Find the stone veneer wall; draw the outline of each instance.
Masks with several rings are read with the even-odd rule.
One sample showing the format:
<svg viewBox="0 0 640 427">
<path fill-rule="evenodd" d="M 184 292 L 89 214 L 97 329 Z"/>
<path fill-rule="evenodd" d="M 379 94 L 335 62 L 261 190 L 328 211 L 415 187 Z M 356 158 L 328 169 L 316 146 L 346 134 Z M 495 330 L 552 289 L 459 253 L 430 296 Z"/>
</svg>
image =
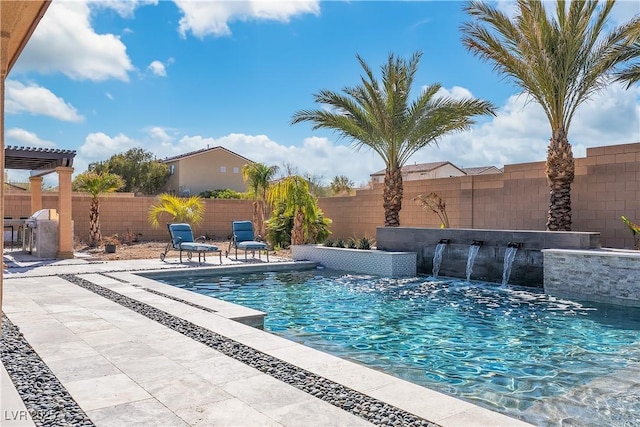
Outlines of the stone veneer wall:
<svg viewBox="0 0 640 427">
<path fill-rule="evenodd" d="M 544 291 L 548 294 L 567 298 L 629 306 L 640 307 L 640 251 L 586 251 L 549 249 L 543 251 L 544 263 Z"/>
<path fill-rule="evenodd" d="M 297 261 L 303 260 L 317 262 L 328 268 L 359 273 L 371 274 L 388 277 L 416 276 L 416 253 L 410 252 L 389 252 L 374 250 L 366 250 L 326 247 L 318 245 L 291 245 L 293 259 Z"/>
</svg>

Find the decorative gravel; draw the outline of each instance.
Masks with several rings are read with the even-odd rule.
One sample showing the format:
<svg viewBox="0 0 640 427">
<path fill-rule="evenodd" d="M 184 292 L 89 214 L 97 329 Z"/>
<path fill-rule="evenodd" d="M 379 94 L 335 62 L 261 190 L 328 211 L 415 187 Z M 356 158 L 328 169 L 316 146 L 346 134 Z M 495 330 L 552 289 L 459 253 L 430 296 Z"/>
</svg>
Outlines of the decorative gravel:
<svg viewBox="0 0 640 427">
<path fill-rule="evenodd" d="M 413 426 L 438 427 L 438 425 L 386 403 L 310 372 L 204 328 L 151 306 L 120 294 L 71 274 L 61 274 L 60 277 L 145 316 L 188 337 L 204 344 L 224 354 L 331 404 L 377 425 L 386 426 Z"/>
<path fill-rule="evenodd" d="M 2 320 L 2 338 L 0 342 L 0 358 L 36 426 L 93 426 L 94 424 L 67 391 L 50 369 L 28 343 L 19 329 L 3 313 Z M 2 408 L 4 420 L 8 416 L 19 420 L 24 418 L 16 408 Z"/>
</svg>

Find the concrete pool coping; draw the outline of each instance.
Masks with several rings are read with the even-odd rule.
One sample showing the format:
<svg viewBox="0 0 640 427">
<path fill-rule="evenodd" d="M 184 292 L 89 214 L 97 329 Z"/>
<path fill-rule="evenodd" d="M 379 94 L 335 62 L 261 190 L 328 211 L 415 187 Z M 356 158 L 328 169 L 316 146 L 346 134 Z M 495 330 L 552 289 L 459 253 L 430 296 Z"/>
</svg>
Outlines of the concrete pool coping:
<svg viewBox="0 0 640 427">
<path fill-rule="evenodd" d="M 367 425 L 366 421 L 191 340 L 172 330 L 58 277 L 59 273 L 73 274 L 107 289 L 157 308 L 267 354 L 443 426 L 506 425 L 513 426 L 529 424 L 346 360 L 341 359 L 230 319 L 258 317 L 259 312 L 161 283 L 136 273 L 147 274 L 165 266 L 159 261 L 146 260 L 63 267 L 59 265 L 20 274 L 5 275 L 4 311 L 76 400 L 97 425 L 114 425 L 128 416 L 127 421 L 158 422 L 188 425 L 217 423 L 229 425 L 247 424 L 294 425 L 306 424 Z M 288 269 L 300 263 L 243 264 L 241 270 Z M 14 409 L 10 399 L 16 392 L 12 384 L 2 381 L 2 408 Z M 181 269 L 178 274 L 201 273 L 203 268 Z M 211 271 L 228 273 L 227 267 L 212 267 Z M 96 387 L 103 391 L 96 397 Z"/>
</svg>

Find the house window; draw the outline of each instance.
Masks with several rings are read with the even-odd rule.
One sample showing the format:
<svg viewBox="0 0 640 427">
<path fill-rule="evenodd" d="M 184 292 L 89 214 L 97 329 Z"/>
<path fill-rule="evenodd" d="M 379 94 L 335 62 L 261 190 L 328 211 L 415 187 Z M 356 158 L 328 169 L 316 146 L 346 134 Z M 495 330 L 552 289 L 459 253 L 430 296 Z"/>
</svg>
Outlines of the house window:
<svg viewBox="0 0 640 427">
<path fill-rule="evenodd" d="M 169 167 L 169 171 L 170 175 L 174 175 L 175 171 L 175 165 L 170 165 Z"/>
<path fill-rule="evenodd" d="M 239 167 L 234 167 L 233 169 L 233 173 L 235 174 L 239 173 Z"/>
<path fill-rule="evenodd" d="M 226 166 L 220 166 L 220 172 L 222 173 L 226 173 Z"/>
</svg>

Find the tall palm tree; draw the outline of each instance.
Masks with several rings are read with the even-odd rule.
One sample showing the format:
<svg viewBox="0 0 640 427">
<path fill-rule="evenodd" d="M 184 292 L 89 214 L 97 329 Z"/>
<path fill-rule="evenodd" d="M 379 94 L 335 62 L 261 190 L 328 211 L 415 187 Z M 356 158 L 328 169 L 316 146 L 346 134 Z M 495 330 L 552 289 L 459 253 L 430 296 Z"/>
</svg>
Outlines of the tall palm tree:
<svg viewBox="0 0 640 427">
<path fill-rule="evenodd" d="M 90 221 L 89 242 L 90 246 L 97 246 L 102 239 L 99 219 L 100 215 L 99 206 L 99 201 L 98 197 L 102 194 L 114 192 L 126 185 L 124 181 L 119 175 L 106 172 L 102 173 L 91 172 L 90 171 L 79 174 L 73 182 L 73 190 L 89 193 L 92 197 L 89 216 Z"/>
<path fill-rule="evenodd" d="M 620 71 L 616 74 L 616 80 L 627 84 L 627 89 L 631 87 L 634 84 L 640 82 L 640 63 L 637 62 L 638 58 L 640 58 L 640 40 L 637 40 L 636 42 L 630 45 L 626 49 L 626 55 L 629 61 L 636 59 L 636 63 L 630 64 L 625 68 Z M 640 34 L 636 34 L 636 38 L 640 38 Z"/>
<path fill-rule="evenodd" d="M 400 226 L 399 213 L 402 207 L 403 187 L 401 168 L 415 152 L 436 142 L 443 136 L 450 133 L 469 129 L 474 122 L 471 117 L 478 115 L 493 114 L 494 107 L 488 102 L 472 98 L 457 99 L 435 96 L 442 86 L 435 84 L 426 87 L 411 103 L 409 98 L 421 55 L 418 51 L 408 61 L 390 54 L 387 63 L 381 67 L 382 78 L 379 82 L 363 58 L 356 56 L 364 71 L 360 85 L 343 89 L 341 94 L 327 90 L 322 90 L 314 96 L 316 102 L 331 107 L 331 112 L 324 109 L 312 110 L 300 110 L 294 114 L 291 123 L 310 122 L 314 124 L 313 129 L 327 128 L 336 131 L 340 136 L 351 140 L 356 150 L 368 147 L 381 156 L 385 164 L 385 174 L 383 194 L 383 203 L 385 214 L 384 226 Z"/>
<path fill-rule="evenodd" d="M 267 195 L 267 199 L 269 203 L 275 206 L 284 206 L 284 215 L 293 216 L 293 227 L 291 233 L 291 244 L 295 245 L 304 244 L 310 237 L 310 232 L 313 228 L 321 212 L 317 204 L 317 198 L 310 192 L 308 181 L 301 176 L 293 175 L 282 180 L 272 186 Z"/>
<path fill-rule="evenodd" d="M 566 231 L 571 229 L 571 210 L 570 189 L 575 175 L 575 165 L 571 146 L 567 137 L 570 125 L 577 108 L 608 83 L 610 77 L 621 64 L 629 58 L 624 55 L 640 24 L 640 17 L 636 16 L 629 22 L 605 33 L 608 17 L 614 4 L 614 0 L 599 1 L 593 0 L 567 2 L 558 0 L 554 14 L 546 10 L 545 3 L 539 0 L 518 0 L 515 16 L 511 18 L 491 5 L 476 1 L 468 3 L 465 10 L 473 20 L 462 25 L 464 46 L 480 58 L 493 64 L 495 70 L 509 77 L 527 94 L 542 106 L 550 123 L 551 136 L 548 148 L 545 171 L 550 187 L 550 200 L 547 221 L 547 230 Z"/>
<path fill-rule="evenodd" d="M 197 196 L 193 196 L 185 198 L 175 196 L 165 193 L 158 195 L 159 203 L 150 207 L 148 214 L 150 223 L 156 228 L 159 224 L 159 219 L 163 216 L 169 216 L 172 221 L 180 223 L 198 224 L 202 222 L 204 218 L 205 205 L 202 199 Z"/>
<path fill-rule="evenodd" d="M 268 209 L 266 200 L 270 182 L 279 169 L 276 165 L 268 166 L 262 163 L 248 163 L 243 166 L 242 171 L 243 179 L 248 185 L 256 200 L 254 202 L 254 220 L 257 229 L 260 235 L 266 236 L 265 223 L 265 219 L 268 214 Z"/>
</svg>

